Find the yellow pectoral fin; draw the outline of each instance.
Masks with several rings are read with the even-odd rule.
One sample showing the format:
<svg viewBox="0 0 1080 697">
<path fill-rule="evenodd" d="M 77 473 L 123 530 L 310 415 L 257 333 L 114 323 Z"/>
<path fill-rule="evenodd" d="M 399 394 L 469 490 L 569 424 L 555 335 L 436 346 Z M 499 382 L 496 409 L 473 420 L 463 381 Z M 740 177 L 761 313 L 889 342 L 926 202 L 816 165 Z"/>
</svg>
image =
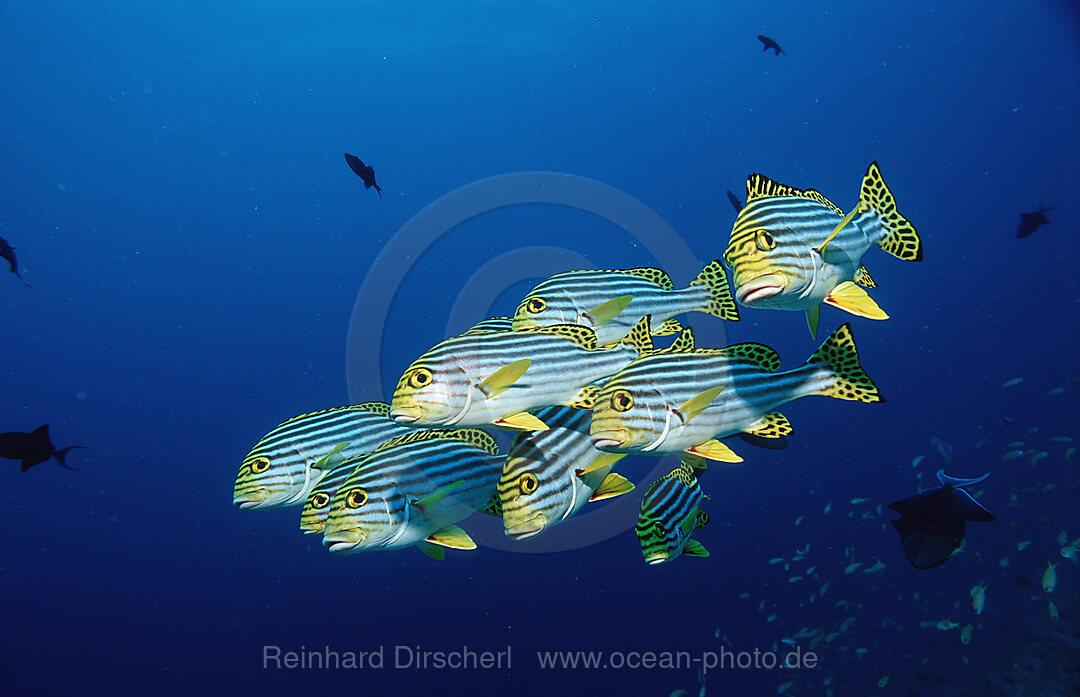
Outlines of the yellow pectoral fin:
<svg viewBox="0 0 1080 697">
<path fill-rule="evenodd" d="M 617 496 L 631 492 L 635 487 L 630 481 L 618 474 L 610 472 L 590 498 L 590 501 L 597 501 Z"/>
<path fill-rule="evenodd" d="M 520 412 L 502 418 L 494 422 L 494 426 L 508 430 L 529 431 L 539 431 L 548 430 L 548 426 L 541 420 L 531 414 L 524 412 Z"/>
<path fill-rule="evenodd" d="M 441 547 L 425 541 L 421 541 L 417 545 L 421 551 L 434 560 L 441 561 L 445 559 L 445 550 Z"/>
<path fill-rule="evenodd" d="M 521 359 L 501 368 L 481 382 L 478 386 L 479 390 L 488 398 L 496 396 L 504 391 L 520 379 L 531 365 L 531 359 Z"/>
<path fill-rule="evenodd" d="M 633 295 L 623 295 L 607 301 L 595 307 L 586 314 L 594 326 L 601 326 L 609 322 L 619 315 L 630 303 L 633 299 Z"/>
<path fill-rule="evenodd" d="M 590 465 L 581 472 L 578 476 L 583 477 L 599 469 L 613 465 L 625 457 L 626 453 L 616 453 L 600 452 Z"/>
<path fill-rule="evenodd" d="M 684 423 L 688 423 L 705 409 L 725 388 L 725 386 L 716 386 L 705 391 L 692 398 L 677 409 L 683 419 Z"/>
<path fill-rule="evenodd" d="M 325 470 L 333 469 L 338 464 L 344 461 L 344 457 L 339 455 L 340 452 L 351 445 L 349 441 L 335 446 L 332 451 L 310 466 L 314 469 Z"/>
<path fill-rule="evenodd" d="M 855 315 L 877 320 L 889 319 L 887 315 L 862 288 L 850 281 L 846 281 L 838 285 L 825 299 L 825 302 Z"/>
<path fill-rule="evenodd" d="M 861 203 L 854 207 L 852 211 L 848 213 L 834 229 L 825 240 L 817 249 L 817 250 L 824 259 L 827 246 L 836 236 L 855 216 L 861 210 Z"/>
<path fill-rule="evenodd" d="M 807 323 L 813 338 L 817 339 L 817 333 L 820 317 L 820 304 L 816 304 L 810 309 L 806 310 Z"/>
<path fill-rule="evenodd" d="M 477 545 L 466 532 L 459 527 L 451 525 L 434 533 L 427 538 L 426 541 L 440 546 L 458 549 L 469 550 L 476 549 Z"/>
<path fill-rule="evenodd" d="M 687 449 L 686 452 L 692 455 L 697 455 L 714 461 L 737 463 L 744 460 L 729 449 L 727 446 L 715 439 L 713 439 Z"/>
<path fill-rule="evenodd" d="M 442 501 L 446 494 L 463 484 L 464 480 L 459 480 L 422 499 L 415 501 L 413 504 L 419 511 L 425 515 L 437 506 Z"/>
</svg>

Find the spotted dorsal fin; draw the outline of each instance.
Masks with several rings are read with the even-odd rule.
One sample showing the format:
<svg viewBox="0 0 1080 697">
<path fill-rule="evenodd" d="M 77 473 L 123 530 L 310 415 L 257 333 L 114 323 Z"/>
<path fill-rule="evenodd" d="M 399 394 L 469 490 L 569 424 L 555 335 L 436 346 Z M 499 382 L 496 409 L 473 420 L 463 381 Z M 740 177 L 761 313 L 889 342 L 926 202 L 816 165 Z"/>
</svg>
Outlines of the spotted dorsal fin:
<svg viewBox="0 0 1080 697">
<path fill-rule="evenodd" d="M 663 269 L 652 267 L 639 267 L 641 268 L 627 269 L 619 272 L 638 277 L 655 284 L 664 290 L 673 290 L 674 286 L 670 276 Z"/>
<path fill-rule="evenodd" d="M 592 410 L 595 403 L 595 397 L 599 394 L 601 387 L 597 385 L 589 385 L 580 389 L 565 405 L 571 408 Z"/>
<path fill-rule="evenodd" d="M 598 346 L 595 332 L 590 328 L 582 325 L 568 324 L 559 324 L 539 327 L 533 327 L 517 331 L 522 332 L 530 332 L 550 334 L 566 337 L 582 348 L 588 350 L 596 350 Z"/>
<path fill-rule="evenodd" d="M 876 283 L 870 276 L 865 266 L 860 264 L 860 266 L 853 280 L 857 284 L 867 288 L 875 288 L 879 286 Z"/>
<path fill-rule="evenodd" d="M 770 346 L 755 342 L 745 342 L 725 347 L 720 351 L 732 358 L 752 364 L 768 372 L 776 372 L 781 366 L 781 359 L 778 353 Z"/>
<path fill-rule="evenodd" d="M 377 401 L 372 401 L 350 406 L 349 409 L 354 411 L 367 412 L 389 417 L 390 413 L 390 406 L 388 403 Z"/>
<path fill-rule="evenodd" d="M 463 429 L 444 430 L 436 429 L 412 432 L 389 440 L 380 445 L 376 450 L 381 450 L 400 445 L 430 440 L 455 440 L 470 445 L 494 455 L 498 455 L 498 445 L 494 438 L 481 429 Z"/>
<path fill-rule="evenodd" d="M 830 201 L 815 189 L 808 189 L 804 190 L 789 186 L 775 181 L 762 174 L 756 173 L 749 176 L 747 182 L 747 204 L 757 199 L 769 197 L 784 197 L 801 198 L 815 201 L 830 208 L 839 215 L 843 216 L 843 211 Z"/>
</svg>

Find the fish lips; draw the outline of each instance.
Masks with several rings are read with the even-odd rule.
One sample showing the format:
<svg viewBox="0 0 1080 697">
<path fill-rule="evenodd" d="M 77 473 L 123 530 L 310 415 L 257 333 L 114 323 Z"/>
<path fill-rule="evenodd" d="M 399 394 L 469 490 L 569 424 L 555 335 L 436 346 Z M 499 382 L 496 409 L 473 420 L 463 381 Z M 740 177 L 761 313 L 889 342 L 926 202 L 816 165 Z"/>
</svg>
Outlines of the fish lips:
<svg viewBox="0 0 1080 697">
<path fill-rule="evenodd" d="M 506 527 L 505 532 L 507 536 L 513 539 L 525 539 L 537 535 L 545 529 L 548 523 L 547 517 L 542 514 L 536 514 L 536 515 L 522 522 Z"/>
<path fill-rule="evenodd" d="M 610 430 L 608 431 L 601 431 L 591 434 L 591 437 L 594 448 L 603 451 L 618 448 L 624 444 L 628 439 L 628 433 L 624 430 Z"/>
<path fill-rule="evenodd" d="M 365 536 L 357 529 L 349 529 L 345 530 L 337 530 L 324 534 L 322 543 L 331 553 L 340 554 L 349 554 L 359 551 L 358 547 L 362 542 Z"/>
<path fill-rule="evenodd" d="M 736 301 L 745 306 L 750 306 L 768 299 L 782 292 L 786 286 L 786 280 L 778 274 L 769 274 L 754 279 L 738 286 L 736 290 Z"/>
<path fill-rule="evenodd" d="M 390 413 L 391 418 L 397 423 L 402 424 L 410 424 L 419 420 L 423 414 L 422 407 L 414 405 L 400 405 L 398 406 L 392 406 Z"/>
<path fill-rule="evenodd" d="M 655 565 L 667 562 L 670 558 L 670 554 L 667 552 L 657 552 L 646 557 L 645 560 L 647 565 Z"/>
<path fill-rule="evenodd" d="M 265 489 L 256 489 L 256 490 L 245 492 L 234 496 L 233 504 L 242 510 L 248 510 L 257 508 L 261 506 L 266 502 L 270 495 L 269 491 Z"/>
</svg>

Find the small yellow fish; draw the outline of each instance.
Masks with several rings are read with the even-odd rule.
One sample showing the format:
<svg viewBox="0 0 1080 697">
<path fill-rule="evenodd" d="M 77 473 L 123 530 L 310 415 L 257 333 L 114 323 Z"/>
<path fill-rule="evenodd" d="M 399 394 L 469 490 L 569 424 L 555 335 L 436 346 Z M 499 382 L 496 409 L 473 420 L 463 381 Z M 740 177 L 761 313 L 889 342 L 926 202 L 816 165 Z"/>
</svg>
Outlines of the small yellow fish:
<svg viewBox="0 0 1080 697">
<path fill-rule="evenodd" d="M 1074 438 L 1067 436 L 1055 436 L 1048 439 L 1052 442 L 1065 443 L 1069 443 L 1074 442 Z"/>
<path fill-rule="evenodd" d="M 984 446 L 988 441 L 988 439 L 986 438 L 982 438 L 976 442 L 974 447 L 976 448 L 980 448 Z"/>
<path fill-rule="evenodd" d="M 918 455 L 913 459 L 911 464 L 913 468 L 918 466 L 923 460 L 926 457 L 923 455 Z"/>
<path fill-rule="evenodd" d="M 1069 460 L 1077 453 L 1077 448 L 1071 447 L 1065 451 L 1064 456 L 1064 460 Z"/>
<path fill-rule="evenodd" d="M 1024 450 L 1015 449 L 1006 453 L 1003 457 L 1003 461 L 1007 461 L 1021 457 L 1024 455 Z"/>
<path fill-rule="evenodd" d="M 830 513 L 832 506 L 832 502 L 828 502 L 824 508 L 824 514 L 827 515 Z M 1067 460 L 1069 458 L 1068 453 L 1066 456 Z"/>
<path fill-rule="evenodd" d="M 862 566 L 862 562 L 856 562 L 848 565 L 845 569 L 844 574 L 851 574 L 858 570 Z"/>
<path fill-rule="evenodd" d="M 1052 601 L 1048 600 L 1048 610 L 1051 621 L 1056 622 L 1059 620 L 1059 614 L 1057 609 L 1055 605 Z"/>
<path fill-rule="evenodd" d="M 857 498 L 853 498 L 849 501 L 853 505 L 861 504 L 869 500 L 867 498 L 859 497 L 855 497 Z"/>
<path fill-rule="evenodd" d="M 1058 387 L 1050 390 L 1046 394 L 1046 396 L 1055 396 L 1066 392 L 1066 388 L 1062 387 Z"/>
<path fill-rule="evenodd" d="M 879 688 L 883 688 L 890 682 L 891 676 L 887 675 L 881 678 L 877 683 Z"/>
<path fill-rule="evenodd" d="M 1002 386 L 1002 388 L 1007 388 L 1015 386 L 1023 382 L 1023 378 L 1018 377 L 1009 380 L 1005 382 Z"/>
<path fill-rule="evenodd" d="M 772 565 L 780 563 L 782 563 L 786 560 L 783 558 L 773 558 L 768 561 L 768 564 Z"/>
<path fill-rule="evenodd" d="M 1031 541 L 1021 541 L 1017 543 L 1017 551 L 1024 551 L 1032 544 Z"/>
<path fill-rule="evenodd" d="M 842 622 L 839 628 L 839 630 L 841 633 L 849 630 L 856 622 L 857 618 L 853 617 L 849 617 Z"/>
<path fill-rule="evenodd" d="M 1069 541 L 1068 532 L 1063 530 L 1055 537 L 1057 544 L 1062 545 L 1066 544 Z"/>
<path fill-rule="evenodd" d="M 1044 572 L 1042 578 L 1042 585 L 1044 592 L 1049 593 L 1053 592 L 1055 590 L 1057 583 L 1057 575 L 1056 570 L 1057 564 L 1048 562 L 1048 567 Z"/>
<path fill-rule="evenodd" d="M 936 624 L 937 629 L 944 631 L 953 630 L 951 629 L 959 628 L 960 625 L 950 619 L 946 619 L 938 622 Z"/>
<path fill-rule="evenodd" d="M 962 643 L 966 645 L 970 643 L 972 636 L 973 631 L 973 627 L 970 623 L 962 629 L 960 638 Z"/>
</svg>

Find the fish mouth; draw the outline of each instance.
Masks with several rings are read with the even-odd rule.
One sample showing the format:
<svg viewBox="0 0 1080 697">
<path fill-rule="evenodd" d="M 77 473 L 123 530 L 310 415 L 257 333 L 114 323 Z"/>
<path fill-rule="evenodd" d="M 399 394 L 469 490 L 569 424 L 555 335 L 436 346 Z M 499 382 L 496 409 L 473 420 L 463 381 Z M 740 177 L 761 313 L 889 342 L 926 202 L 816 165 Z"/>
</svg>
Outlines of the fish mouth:
<svg viewBox="0 0 1080 697">
<path fill-rule="evenodd" d="M 352 551 L 359 551 L 355 549 L 363 540 L 363 535 L 358 529 L 349 529 L 347 530 L 340 530 L 326 533 L 323 538 L 322 543 L 331 553 L 343 554 Z"/>
<path fill-rule="evenodd" d="M 317 524 L 313 523 L 311 524 L 301 525 L 300 528 L 302 534 L 309 535 L 324 533 L 325 528 L 325 524 L 321 523 Z"/>
<path fill-rule="evenodd" d="M 391 418 L 396 422 L 400 424 L 408 424 L 413 423 L 419 420 L 423 413 L 423 409 L 419 406 L 411 405 L 401 405 L 403 406 L 392 407 L 390 413 Z"/>
<path fill-rule="evenodd" d="M 657 565 L 669 561 L 670 557 L 668 553 L 664 552 L 659 552 L 651 555 L 647 556 L 645 560 L 648 565 Z"/>
<path fill-rule="evenodd" d="M 505 532 L 507 536 L 513 539 L 525 539 L 534 536 L 544 530 L 548 522 L 547 518 L 542 514 L 537 514 L 531 518 L 522 522 L 506 527 Z"/>
<path fill-rule="evenodd" d="M 628 436 L 625 430 L 610 430 L 596 432 L 591 435 L 593 445 L 597 450 L 602 450 L 620 447 L 627 441 Z"/>
<path fill-rule="evenodd" d="M 760 302 L 778 294 L 783 291 L 786 285 L 785 279 L 778 274 L 769 274 L 754 279 L 736 287 L 736 301 L 745 306 L 750 306 L 755 303 Z"/>
<path fill-rule="evenodd" d="M 233 504 L 242 510 L 247 510 L 257 508 L 269 498 L 270 492 L 265 489 L 256 489 L 256 490 L 245 492 L 234 496 Z"/>
</svg>

